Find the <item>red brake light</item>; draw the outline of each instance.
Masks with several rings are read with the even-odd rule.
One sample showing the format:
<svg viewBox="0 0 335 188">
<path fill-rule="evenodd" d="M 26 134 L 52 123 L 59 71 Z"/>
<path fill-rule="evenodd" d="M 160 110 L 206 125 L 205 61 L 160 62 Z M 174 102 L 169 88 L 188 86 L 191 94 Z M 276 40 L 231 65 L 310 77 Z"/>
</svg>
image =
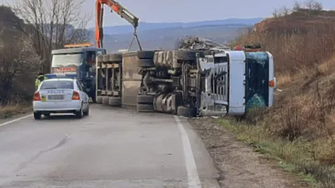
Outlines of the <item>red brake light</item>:
<svg viewBox="0 0 335 188">
<path fill-rule="evenodd" d="M 40 101 L 41 100 L 39 92 L 38 91 L 34 93 L 34 99 L 32 100 L 36 101 Z"/>
<path fill-rule="evenodd" d="M 73 91 L 72 100 L 80 100 L 80 96 L 79 92 L 75 91 Z"/>
</svg>

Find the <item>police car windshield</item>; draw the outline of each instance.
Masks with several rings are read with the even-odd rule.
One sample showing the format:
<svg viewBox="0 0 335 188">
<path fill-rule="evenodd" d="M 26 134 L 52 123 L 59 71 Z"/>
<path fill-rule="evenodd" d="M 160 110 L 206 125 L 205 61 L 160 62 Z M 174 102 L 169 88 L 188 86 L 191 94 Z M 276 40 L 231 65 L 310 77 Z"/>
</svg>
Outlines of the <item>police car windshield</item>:
<svg viewBox="0 0 335 188">
<path fill-rule="evenodd" d="M 73 81 L 65 80 L 53 80 L 51 81 L 52 80 L 43 82 L 40 89 L 42 90 L 45 89 L 45 90 L 48 89 L 74 89 L 74 86 Z"/>
<path fill-rule="evenodd" d="M 52 58 L 52 67 L 57 67 L 74 66 L 78 66 L 83 62 L 84 58 L 84 53 L 72 53 L 68 54 L 54 54 Z"/>
</svg>

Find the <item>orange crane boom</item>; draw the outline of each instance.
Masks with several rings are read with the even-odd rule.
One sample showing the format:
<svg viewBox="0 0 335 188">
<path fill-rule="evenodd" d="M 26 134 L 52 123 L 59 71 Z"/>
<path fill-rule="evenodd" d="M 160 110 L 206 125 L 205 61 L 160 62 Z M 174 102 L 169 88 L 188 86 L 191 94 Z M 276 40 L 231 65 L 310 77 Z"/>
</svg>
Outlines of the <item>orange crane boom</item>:
<svg viewBox="0 0 335 188">
<path fill-rule="evenodd" d="M 110 8 L 113 13 L 113 11 L 116 13 L 122 18 L 123 18 L 131 24 L 134 28 L 134 36 L 136 39 L 140 48 L 141 51 L 143 49 L 142 48 L 137 35 L 137 28 L 139 24 L 139 18 L 137 17 L 129 11 L 119 3 L 113 0 L 96 0 L 96 19 L 95 24 L 96 22 L 95 29 L 95 37 L 96 43 L 98 48 L 102 48 L 103 44 L 103 19 L 104 5 L 106 5 Z M 134 41 L 132 41 L 131 46 L 133 42 Z"/>
</svg>

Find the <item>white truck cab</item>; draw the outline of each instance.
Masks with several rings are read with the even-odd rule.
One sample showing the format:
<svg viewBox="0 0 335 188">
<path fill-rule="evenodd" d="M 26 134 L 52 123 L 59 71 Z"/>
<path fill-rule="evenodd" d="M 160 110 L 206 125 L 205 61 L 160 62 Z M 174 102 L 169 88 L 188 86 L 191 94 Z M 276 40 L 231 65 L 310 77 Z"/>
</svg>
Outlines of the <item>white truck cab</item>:
<svg viewBox="0 0 335 188">
<path fill-rule="evenodd" d="M 227 50 L 215 50 L 212 54 L 206 55 L 198 60 L 204 76 L 204 88 L 201 94 L 201 105 L 199 111 L 200 115 L 222 115 L 226 114 L 239 116 L 244 114 L 250 109 L 254 107 L 269 107 L 273 105 L 273 94 L 276 83 L 274 75 L 274 67 L 273 56 L 268 52 L 251 52 Z"/>
</svg>

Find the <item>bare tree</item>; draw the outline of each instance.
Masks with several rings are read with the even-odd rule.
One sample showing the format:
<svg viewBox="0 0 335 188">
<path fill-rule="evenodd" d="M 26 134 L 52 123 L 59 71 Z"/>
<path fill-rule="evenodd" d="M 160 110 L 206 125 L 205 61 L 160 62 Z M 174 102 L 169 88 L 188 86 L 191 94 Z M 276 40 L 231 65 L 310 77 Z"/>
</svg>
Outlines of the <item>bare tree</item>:
<svg viewBox="0 0 335 188">
<path fill-rule="evenodd" d="M 302 6 L 300 2 L 296 1 L 295 2 L 293 6 L 293 11 L 295 11 L 296 12 L 301 10 L 302 8 Z"/>
<path fill-rule="evenodd" d="M 23 95 L 33 91 L 33 81 L 35 77 L 41 62 L 39 57 L 35 51 L 31 42 L 26 36 L 22 36 L 14 42 L 10 43 L 6 43 L 1 40 L 0 43 L 0 104 L 4 104 L 12 99 L 11 97 L 19 93 Z M 15 81 L 17 81 L 21 87 L 15 87 Z M 16 90 L 19 89 L 20 91 Z"/>
<path fill-rule="evenodd" d="M 318 2 L 314 0 L 306 0 L 304 4 L 306 9 L 311 10 L 317 10 L 319 11 L 323 9 L 323 7 L 322 3 Z"/>
<path fill-rule="evenodd" d="M 279 16 L 279 11 L 276 9 L 275 9 L 272 14 L 274 18 L 278 18 L 280 15 Z"/>
<path fill-rule="evenodd" d="M 89 32 L 85 29 L 90 19 L 89 15 L 82 14 L 81 9 L 82 5 L 85 0 L 19 0 L 13 7 L 14 12 L 26 22 L 28 26 L 26 27 L 27 33 L 34 33 L 33 42 L 36 50 L 44 62 L 41 71 L 49 71 L 51 58 L 51 49 L 62 48 L 65 44 L 79 42 L 87 42 L 89 39 Z"/>
<path fill-rule="evenodd" d="M 285 6 L 283 6 L 280 10 L 281 15 L 286 16 L 290 14 L 291 12 L 291 10 Z"/>
</svg>

